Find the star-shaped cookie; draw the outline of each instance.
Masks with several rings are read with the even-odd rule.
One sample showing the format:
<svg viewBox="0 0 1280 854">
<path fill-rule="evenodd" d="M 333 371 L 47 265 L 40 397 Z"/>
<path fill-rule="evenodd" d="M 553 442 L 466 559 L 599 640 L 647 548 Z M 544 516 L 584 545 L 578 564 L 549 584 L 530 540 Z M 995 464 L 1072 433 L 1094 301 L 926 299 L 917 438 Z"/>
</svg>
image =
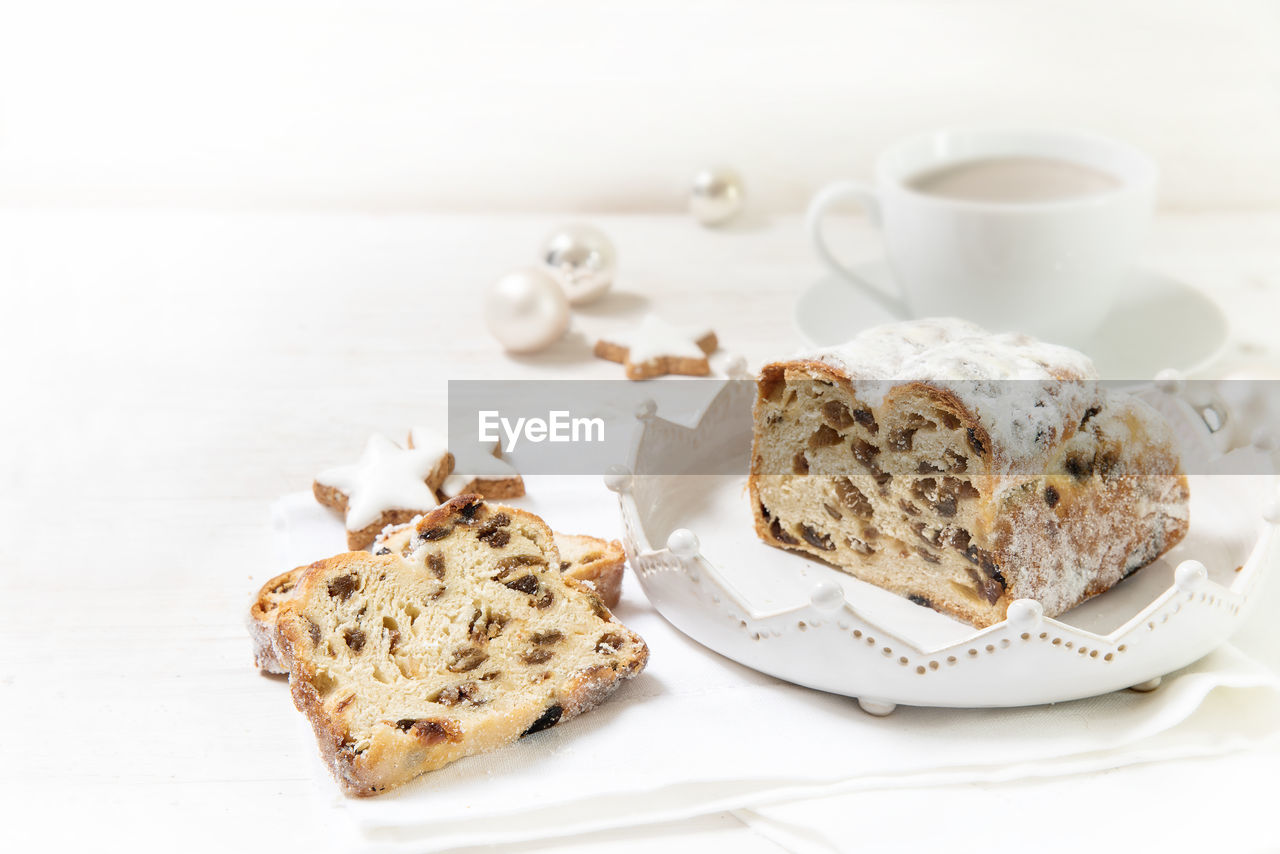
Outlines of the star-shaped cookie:
<svg viewBox="0 0 1280 854">
<path fill-rule="evenodd" d="M 354 464 L 332 468 L 319 474 L 313 483 L 313 492 L 318 502 L 345 513 L 348 547 L 353 550 L 367 548 L 386 525 L 402 524 L 439 505 L 437 490 L 452 470 L 454 458 L 442 444 L 425 443 L 406 450 L 382 435 L 371 436 L 359 461 Z"/>
<path fill-rule="evenodd" d="M 594 353 L 597 357 L 624 364 L 627 379 L 638 380 L 670 374 L 705 376 L 711 374 L 708 358 L 719 346 L 714 332 L 704 327 L 694 328 L 674 325 L 653 314 L 644 317 L 637 328 L 602 338 L 595 344 Z"/>
<path fill-rule="evenodd" d="M 501 458 L 499 445 L 495 442 L 490 456 L 483 456 L 473 460 L 468 459 L 464 467 L 465 471 L 455 471 L 445 478 L 438 490 L 445 500 L 467 493 L 479 494 L 487 500 L 516 498 L 525 495 L 525 486 L 522 478 L 513 466 Z M 433 432 L 423 427 L 413 427 L 408 438 L 410 448 L 440 446 L 444 442 Z"/>
</svg>

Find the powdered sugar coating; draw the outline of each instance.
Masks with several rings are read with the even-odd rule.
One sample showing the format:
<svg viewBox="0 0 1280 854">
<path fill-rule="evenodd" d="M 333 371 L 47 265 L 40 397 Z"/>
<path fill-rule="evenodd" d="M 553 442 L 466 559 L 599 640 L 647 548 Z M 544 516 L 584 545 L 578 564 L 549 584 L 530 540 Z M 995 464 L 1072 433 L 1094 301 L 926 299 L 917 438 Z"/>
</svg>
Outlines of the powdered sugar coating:
<svg viewBox="0 0 1280 854">
<path fill-rule="evenodd" d="M 957 318 L 931 318 L 877 326 L 863 332 L 848 343 L 799 356 L 835 367 L 852 381 L 859 398 L 873 406 L 880 406 L 891 387 L 921 381 L 951 391 L 975 416 L 992 437 L 995 471 L 1008 471 L 1015 467 L 1042 465 L 1046 452 L 1070 425 L 1077 424 L 1089 408 L 1102 406 L 1106 395 L 1096 386 L 1097 372 L 1089 358 L 1074 350 L 1015 333 L 990 334 L 975 324 Z"/>
<path fill-rule="evenodd" d="M 929 318 L 919 320 L 881 325 L 865 330 L 844 344 L 800 354 L 797 358 L 821 361 L 840 369 L 852 379 L 896 380 L 908 364 L 918 357 L 946 344 L 987 335 L 986 331 L 975 324 L 956 318 Z M 878 406 L 882 400 L 870 398 L 867 402 Z"/>
<path fill-rule="evenodd" d="M 1084 355 L 1067 347 L 1045 343 L 1026 335 L 1015 333 L 992 334 L 976 324 L 957 318 L 927 318 L 877 326 L 864 331 L 847 343 L 817 351 L 807 356 L 839 367 L 852 377 L 898 381 L 923 380 L 995 380 L 1096 379 L 1097 373 L 1091 361 Z"/>
<path fill-rule="evenodd" d="M 1064 525 L 1037 501 L 1007 501 L 1001 504 L 1003 518 L 1000 552 L 1017 558 L 1019 571 L 1009 573 L 1012 598 L 1036 598 L 1049 616 L 1060 614 L 1103 589 L 1108 589 L 1131 572 L 1151 562 L 1183 537 L 1189 525 L 1188 491 L 1184 479 L 1175 475 L 1177 461 L 1156 445 L 1144 455 L 1132 454 L 1123 461 L 1131 467 L 1141 458 L 1147 468 L 1162 470 L 1159 474 L 1129 478 L 1117 485 L 1103 485 L 1093 513 L 1083 515 Z M 1058 537 L 1045 537 L 1046 530 L 1057 530 Z M 1012 494 L 1007 483 L 1003 495 Z"/>
</svg>

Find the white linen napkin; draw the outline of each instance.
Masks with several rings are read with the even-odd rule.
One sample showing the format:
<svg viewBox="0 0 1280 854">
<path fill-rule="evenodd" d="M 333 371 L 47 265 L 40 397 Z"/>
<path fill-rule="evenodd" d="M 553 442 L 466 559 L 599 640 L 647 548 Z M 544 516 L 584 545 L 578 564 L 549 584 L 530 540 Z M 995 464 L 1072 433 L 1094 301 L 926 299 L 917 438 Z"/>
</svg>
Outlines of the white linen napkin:
<svg viewBox="0 0 1280 854">
<path fill-rule="evenodd" d="M 1280 766 L 1280 747 L 1273 738 L 1261 749 L 1182 759 L 1174 765 L 1164 761 L 1140 762 L 1087 775 L 1038 776 L 1005 781 L 972 780 L 910 788 L 886 787 L 739 810 L 732 813 L 752 831 L 793 854 L 826 854 L 852 850 L 891 854 L 944 851 L 948 854 L 989 854 L 993 851 L 1033 850 L 1039 854 L 1072 854 L 1093 850 L 1148 851 L 1158 839 L 1161 852 L 1274 851 L 1280 835 L 1274 824 L 1276 768 Z M 1234 692 L 1216 692 L 1184 723 L 1157 738 L 1189 739 L 1192 729 L 1230 731 L 1235 717 Z"/>
<path fill-rule="evenodd" d="M 1280 683 L 1272 672 L 1229 645 L 1172 676 L 1154 693 L 1119 692 L 1070 703 L 1018 709 L 954 710 L 901 707 L 887 718 L 869 717 L 850 699 L 795 686 L 745 668 L 699 646 L 666 623 L 628 575 L 617 617 L 644 637 L 652 650 L 648 669 L 593 712 L 492 753 L 463 760 L 376 799 L 344 798 L 317 759 L 319 791 L 350 817 L 361 838 L 375 848 L 411 848 L 417 851 L 545 838 L 877 788 L 1013 779 L 1118 767 L 1158 759 L 1222 753 L 1280 732 Z M 509 502 L 538 512 L 558 531 L 617 537 L 621 528 L 615 500 L 596 477 L 526 477 L 529 496 Z M 306 494 L 283 496 L 273 507 L 280 570 L 345 550 L 341 521 Z M 1231 726 L 1181 726 L 1210 700 L 1236 710 Z M 313 739 L 299 749 L 315 756 Z"/>
</svg>

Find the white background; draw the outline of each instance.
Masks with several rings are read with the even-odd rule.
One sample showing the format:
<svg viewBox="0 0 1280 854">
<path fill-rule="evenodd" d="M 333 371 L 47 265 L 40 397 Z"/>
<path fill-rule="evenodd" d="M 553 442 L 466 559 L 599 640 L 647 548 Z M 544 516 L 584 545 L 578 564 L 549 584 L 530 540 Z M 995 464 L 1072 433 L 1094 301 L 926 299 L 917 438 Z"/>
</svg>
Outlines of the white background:
<svg viewBox="0 0 1280 854">
<path fill-rule="evenodd" d="M 689 174 L 700 165 L 727 161 L 745 172 L 758 211 L 798 210 L 814 189 L 833 178 L 865 175 L 875 152 L 903 134 L 949 124 L 1016 122 L 1076 125 L 1119 136 L 1150 152 L 1164 168 L 1164 206 L 1181 209 L 1265 206 L 1280 203 L 1280 9 L 1270 0 L 1172 0 L 1055 2 L 996 0 L 818 2 L 814 0 L 648 0 L 626 4 L 581 0 L 542 3 L 283 0 L 88 3 L 0 0 L 0 201 L 38 204 L 458 210 L 675 211 Z"/>
<path fill-rule="evenodd" d="M 0 827 L 0 840 L 19 850 L 230 850 L 349 850 L 349 828 L 309 777 L 315 745 L 303 742 L 283 684 L 254 674 L 243 618 L 252 591 L 275 572 L 268 507 L 279 494 L 306 488 L 316 471 L 352 457 L 373 429 L 392 435 L 440 413 L 448 377 L 543 376 L 562 370 L 616 377 L 617 366 L 590 358 L 590 337 L 649 308 L 713 319 L 725 345 L 758 362 L 799 345 L 788 320 L 799 289 L 822 274 L 794 213 L 823 182 L 867 173 L 874 152 L 906 133 L 954 123 L 1015 122 L 1079 125 L 1126 139 L 1154 155 L 1166 177 L 1148 260 L 1230 305 L 1237 346 L 1259 355 L 1274 341 L 1280 270 L 1280 18 L 1276 2 L 903 0 L 892 2 L 460 2 L 73 2 L 0 0 L 0 461 Z M 830 810 L 873 850 L 1117 846 L 1155 839 L 1177 848 L 1274 849 L 1275 749 L 1220 759 L 1169 763 L 1087 777 L 908 793 L 880 792 Z M 531 261 L 538 241 L 567 211 L 647 214 L 593 217 L 619 245 L 623 262 L 613 300 L 575 314 L 573 333 L 546 353 L 513 359 L 483 333 L 477 293 L 505 270 Z M 766 227 L 703 231 L 679 213 L 689 173 L 716 160 L 739 166 Z M 731 816 L 591 835 L 576 850 L 770 850 Z M 869 258 L 879 244 L 871 229 L 853 229 L 849 248 Z M 781 812 L 774 826 L 806 829 L 813 817 Z"/>
</svg>

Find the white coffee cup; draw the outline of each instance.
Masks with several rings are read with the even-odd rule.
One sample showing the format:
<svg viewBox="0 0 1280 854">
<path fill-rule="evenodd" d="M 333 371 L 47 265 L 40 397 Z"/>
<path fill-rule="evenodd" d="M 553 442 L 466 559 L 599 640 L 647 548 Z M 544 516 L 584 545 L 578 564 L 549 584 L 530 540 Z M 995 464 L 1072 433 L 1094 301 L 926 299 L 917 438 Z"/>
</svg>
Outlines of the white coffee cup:
<svg viewBox="0 0 1280 854">
<path fill-rule="evenodd" d="M 1070 343 L 1084 339 L 1104 318 L 1131 271 L 1154 203 L 1158 169 L 1146 156 L 1124 144 L 1085 133 L 1061 130 L 978 129 L 937 131 L 907 139 L 885 151 L 874 164 L 874 187 L 845 180 L 822 189 L 809 205 L 808 230 L 819 255 L 834 270 L 901 317 L 959 315 L 995 331 L 1022 330 L 1048 340 Z M 1020 201 L 955 198 L 921 191 L 910 183 L 924 175 L 960 164 L 1001 158 L 1042 158 L 1082 166 L 1111 179 L 1108 188 L 1081 196 Z M 821 227 L 830 208 L 845 200 L 857 201 L 881 229 L 898 294 L 890 294 L 863 279 L 832 254 Z"/>
</svg>

